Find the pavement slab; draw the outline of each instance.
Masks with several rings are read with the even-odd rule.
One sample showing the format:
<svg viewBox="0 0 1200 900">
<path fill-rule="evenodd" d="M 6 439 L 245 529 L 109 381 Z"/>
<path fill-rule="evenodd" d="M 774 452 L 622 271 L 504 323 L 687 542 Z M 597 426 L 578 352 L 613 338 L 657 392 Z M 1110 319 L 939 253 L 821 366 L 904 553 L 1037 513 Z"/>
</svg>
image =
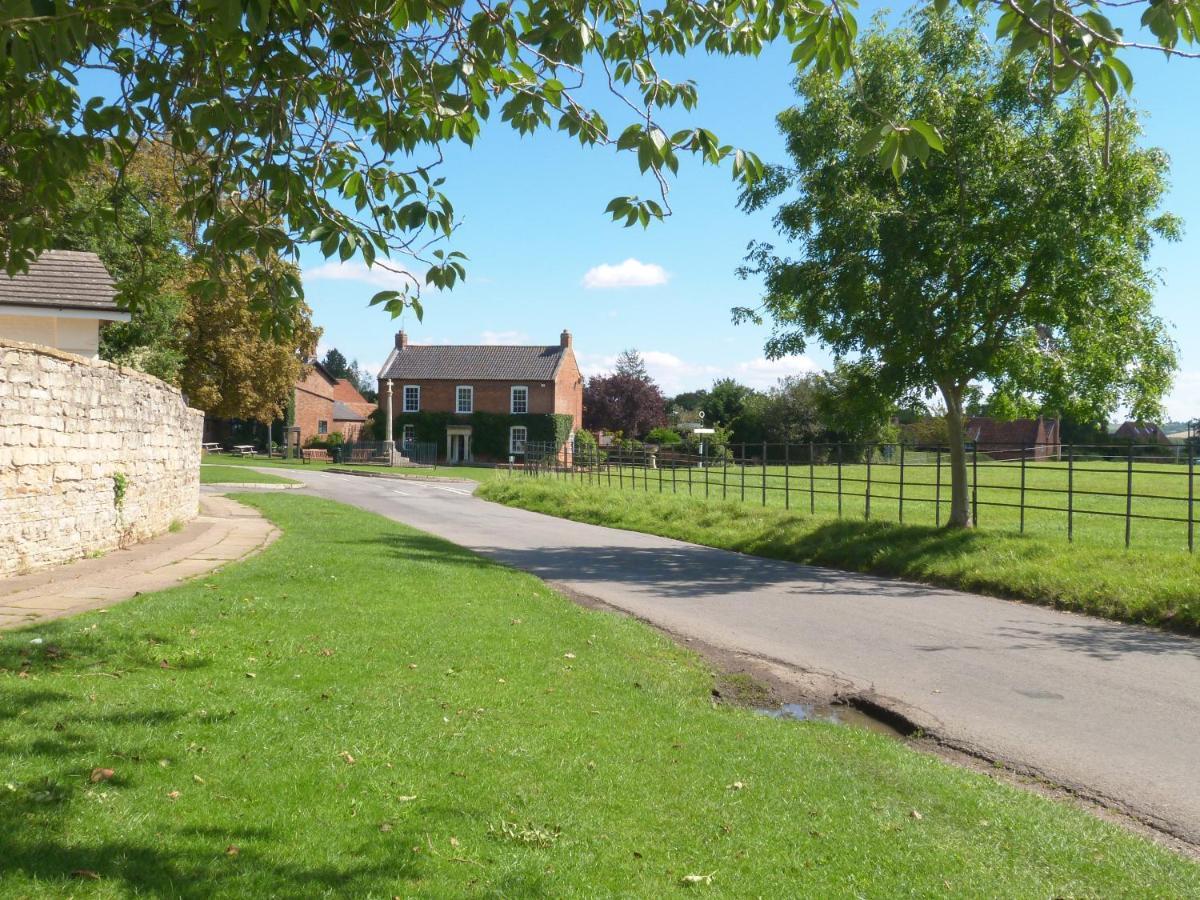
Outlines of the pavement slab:
<svg viewBox="0 0 1200 900">
<path fill-rule="evenodd" d="M 198 517 L 179 531 L 121 550 L 28 574 L 0 579 L 0 629 L 16 628 L 112 605 L 140 594 L 170 588 L 183 581 L 258 552 L 275 540 L 281 532 L 256 511 L 222 495 L 205 493 Z"/>
</svg>

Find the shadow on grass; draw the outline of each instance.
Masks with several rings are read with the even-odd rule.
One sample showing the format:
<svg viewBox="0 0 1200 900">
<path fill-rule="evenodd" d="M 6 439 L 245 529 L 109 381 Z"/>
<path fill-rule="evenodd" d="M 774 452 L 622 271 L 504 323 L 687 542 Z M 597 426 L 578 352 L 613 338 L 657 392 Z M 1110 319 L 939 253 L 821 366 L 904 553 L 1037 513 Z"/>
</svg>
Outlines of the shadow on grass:
<svg viewBox="0 0 1200 900">
<path fill-rule="evenodd" d="M 246 896 L 308 897 L 320 895 L 375 895 L 397 881 L 412 881 L 421 877 L 416 858 L 407 848 L 420 843 L 418 834 L 390 834 L 391 853 L 380 847 L 369 855 L 352 852 L 343 853 L 336 864 L 291 864 L 272 859 L 271 848 L 286 856 L 291 851 L 280 837 L 260 828 L 201 829 L 180 828 L 151 843 L 121 839 L 71 840 L 48 838 L 41 829 L 30 830 L 25 820 L 30 812 L 45 820 L 46 805 L 37 803 L 26 815 L 8 806 L 0 807 L 0 876 L 21 876 L 52 883 L 61 882 L 64 894 L 70 884 L 86 885 L 91 877 L 71 873 L 94 872 L 103 882 L 132 894 L 202 899 L 218 893 L 241 893 Z M 226 851 L 230 845 L 239 847 L 235 855 Z"/>
</svg>

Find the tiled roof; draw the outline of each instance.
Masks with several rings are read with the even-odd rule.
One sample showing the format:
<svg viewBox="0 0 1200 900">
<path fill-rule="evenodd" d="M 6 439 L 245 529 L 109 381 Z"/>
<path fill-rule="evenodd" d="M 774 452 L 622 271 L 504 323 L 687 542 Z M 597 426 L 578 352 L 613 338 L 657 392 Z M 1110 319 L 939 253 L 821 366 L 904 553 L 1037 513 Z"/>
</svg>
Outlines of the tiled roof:
<svg viewBox="0 0 1200 900">
<path fill-rule="evenodd" d="M 335 399 L 340 400 L 348 404 L 365 403 L 365 399 L 354 385 L 349 379 L 342 378 L 336 380 L 333 386 L 333 395 Z"/>
<path fill-rule="evenodd" d="M 0 304 L 35 306 L 114 312 L 121 311 L 114 300 L 116 292 L 112 278 L 98 256 L 92 252 L 53 250 L 42 253 L 31 265 L 27 273 L 10 276 L 0 273 Z"/>
<path fill-rule="evenodd" d="M 336 421 L 365 421 L 366 417 L 358 413 L 347 404 L 341 401 L 335 400 L 333 406 L 333 419 Z"/>
<path fill-rule="evenodd" d="M 565 352 L 563 346 L 423 345 L 409 345 L 393 352 L 379 377 L 390 379 L 449 379 L 521 381 L 553 380 Z"/>
</svg>

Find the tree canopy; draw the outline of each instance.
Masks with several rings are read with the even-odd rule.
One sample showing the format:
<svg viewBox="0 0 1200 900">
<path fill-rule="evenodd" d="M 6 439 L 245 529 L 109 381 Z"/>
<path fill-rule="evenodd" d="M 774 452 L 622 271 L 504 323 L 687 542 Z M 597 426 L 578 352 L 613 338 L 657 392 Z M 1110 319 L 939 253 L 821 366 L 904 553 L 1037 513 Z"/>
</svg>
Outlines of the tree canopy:
<svg viewBox="0 0 1200 900">
<path fill-rule="evenodd" d="M 753 54 L 779 36 L 792 43 L 797 68 L 838 77 L 850 70 L 874 131 L 861 145 L 899 178 L 911 158 L 922 161 L 944 145 L 938 126 L 869 95 L 869 75 L 858 64 L 853 0 L 666 0 L 648 9 L 635 0 L 519 0 L 513 3 L 411 0 L 366 4 L 344 0 L 198 0 L 192 3 L 134 0 L 92 3 L 75 0 L 14 0 L 0 6 L 0 267 L 15 273 L 52 242 L 38 214 L 56 215 L 72 202 L 77 176 L 102 160 L 123 174 L 141 147 L 154 142 L 170 148 L 179 177 L 179 214 L 198 243 L 205 291 L 219 291 L 233 272 L 256 308 L 285 326 L 303 291 L 294 264 L 302 244 L 316 244 L 325 255 L 390 266 L 411 279 L 410 289 L 380 292 L 373 300 L 397 314 L 410 305 L 420 315 L 419 286 L 450 287 L 465 274 L 462 255 L 447 245 L 456 223 L 454 206 L 435 170 L 448 143 L 472 144 L 487 119 L 498 118 L 522 134 L 555 127 L 587 145 L 628 153 L 659 186 L 652 196 L 617 196 L 606 209 L 616 220 L 644 225 L 669 213 L 667 184 L 684 154 L 731 167 L 734 177 L 752 184 L 762 170 L 754 155 L 723 144 L 714 133 L 698 125 L 670 131 L 659 122 L 665 109 L 696 105 L 696 84 L 663 76 L 662 61 L 695 48 L 717 54 Z M 1118 0 L 958 0 L 997 13 L 999 36 L 1052 95 L 1082 83 L 1091 102 L 1109 109 L 1133 78 L 1120 55 L 1143 44 L 1179 56 L 1199 36 L 1200 0 L 1130 0 L 1142 13 L 1146 41 L 1129 40 L 1101 11 Z M 594 71 L 619 99 L 626 118 L 609 124 L 583 91 L 584 71 Z M 94 75 L 110 86 L 96 96 L 83 96 L 76 85 Z"/>
<path fill-rule="evenodd" d="M 1000 395 L 1036 397 L 1039 403 L 1067 410 L 1109 410 L 1122 402 L 1138 417 L 1151 417 L 1169 383 L 1175 357 L 1161 321 L 1153 315 L 1147 257 L 1154 238 L 1177 236 L 1180 223 L 1156 210 L 1166 188 L 1167 159 L 1160 150 L 1139 148 L 1135 114 L 1117 103 L 1108 118 L 1095 115 L 1084 100 L 1048 104 L 1029 90 L 1030 68 L 1020 60 L 999 58 L 979 33 L 978 20 L 929 12 L 893 34 L 876 30 L 860 45 L 861 90 L 822 73 L 799 79 L 800 104 L 779 116 L 792 165 L 776 168 L 743 198 L 755 210 L 790 192 L 774 218 L 778 229 L 798 253 L 790 258 L 764 243 L 753 246 L 744 274 L 763 276 L 766 292 L 761 310 L 739 310 L 740 317 L 770 317 L 777 328 L 767 347 L 773 356 L 799 352 L 812 337 L 841 357 L 856 357 L 891 394 L 939 392 L 946 406 L 952 465 L 952 524 L 969 525 L 962 432 L 964 402 L 971 382 L 989 381 Z M 948 140 L 945 153 L 933 156 L 899 182 L 847 148 L 875 139 L 871 107 L 887 107 L 936 123 Z"/>
<path fill-rule="evenodd" d="M 584 386 L 584 426 L 593 431 L 600 429 L 621 432 L 626 438 L 641 438 L 655 428 L 667 425 L 666 402 L 661 389 L 649 377 L 641 378 L 633 374 L 615 372 L 610 374 L 591 376 Z"/>
</svg>

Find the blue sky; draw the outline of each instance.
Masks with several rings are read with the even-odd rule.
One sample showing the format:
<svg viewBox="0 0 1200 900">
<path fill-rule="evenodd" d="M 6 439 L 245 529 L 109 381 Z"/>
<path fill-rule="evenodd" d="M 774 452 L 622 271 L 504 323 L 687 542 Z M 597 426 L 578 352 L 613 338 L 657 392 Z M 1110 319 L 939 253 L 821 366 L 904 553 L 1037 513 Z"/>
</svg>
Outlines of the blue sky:
<svg viewBox="0 0 1200 900">
<path fill-rule="evenodd" d="M 440 172 L 463 222 L 453 245 L 470 256 L 467 282 L 450 292 L 427 294 L 423 323 L 410 313 L 401 321 L 415 343 L 554 343 L 564 326 L 574 333 L 577 354 L 587 374 L 605 370 L 622 348 L 637 347 L 668 394 L 708 384 L 725 374 L 761 388 L 783 375 L 829 365 L 830 357 L 814 345 L 805 358 L 768 362 L 762 352 L 769 328 L 731 324 L 730 307 L 757 304 L 759 286 L 734 274 L 750 239 L 773 239 L 769 213 L 748 216 L 735 209 L 736 192 L 728 172 L 684 159 L 670 192 L 674 216 L 645 230 L 613 224 L 602 211 L 613 195 L 651 192 L 654 185 L 637 173 L 633 155 L 586 149 L 554 131 L 522 139 L 498 120 L 488 124 L 474 149 L 452 147 Z M 1182 243 L 1157 247 L 1152 261 L 1165 279 L 1155 301 L 1179 346 L 1181 369 L 1167 407 L 1171 418 L 1200 417 L 1200 314 L 1193 299 L 1200 272 L 1195 234 L 1200 234 L 1200 128 L 1193 115 L 1200 88 L 1200 62 L 1166 60 L 1146 51 L 1133 57 L 1136 103 L 1145 114 L 1146 142 L 1165 148 L 1173 159 L 1172 189 L 1165 207 L 1183 217 L 1188 230 Z M 710 58 L 700 54 L 670 64 L 668 75 L 696 79 L 700 94 L 699 108 L 672 121 L 700 124 L 716 132 L 724 142 L 750 148 L 768 162 L 786 159 L 773 116 L 794 101 L 788 48 L 780 44 L 754 60 Z M 366 304 L 384 273 L 369 274 L 357 261 L 340 267 L 314 251 L 302 257 L 307 297 L 323 333 L 322 348 L 335 347 L 373 370 L 382 364 L 400 322 Z M 871 7 L 858 16 L 865 27 Z M 614 111 L 609 124 L 625 121 Z"/>
<path fill-rule="evenodd" d="M 613 224 L 602 212 L 610 197 L 653 189 L 637 172 L 631 156 L 584 148 L 551 131 L 523 139 L 495 121 L 472 150 L 453 148 L 441 170 L 463 222 L 454 244 L 470 256 L 468 279 L 460 288 L 426 297 L 424 322 L 406 314 L 403 324 L 415 343 L 554 343 L 562 327 L 571 328 L 582 367 L 589 373 L 606 369 L 620 350 L 636 346 L 667 393 L 708 385 L 726 374 L 763 388 L 782 375 L 830 365 L 830 356 L 814 345 L 804 358 L 768 362 L 762 352 L 769 328 L 731 324 L 730 307 L 756 304 L 759 286 L 734 275 L 749 240 L 773 238 L 768 214 L 746 215 L 735 209 L 736 192 L 727 171 L 684 160 L 670 191 L 674 216 L 645 230 Z M 701 102 L 689 120 L 714 130 L 725 142 L 755 150 L 765 161 L 784 161 L 783 142 L 774 124 L 774 114 L 794 101 L 787 48 L 778 45 L 754 60 L 693 57 L 671 68 L 698 81 Z M 1135 101 L 1145 115 L 1146 142 L 1164 147 L 1172 157 L 1172 190 L 1166 205 L 1200 235 L 1200 192 L 1195 175 L 1200 165 L 1200 132 L 1182 100 L 1200 90 L 1200 63 L 1180 60 L 1168 64 L 1158 54 L 1142 53 L 1134 57 Z M 315 254 L 304 259 L 306 294 L 324 334 L 322 348 L 333 346 L 369 367 L 377 367 L 388 352 L 397 323 L 365 303 L 378 286 L 348 277 L 363 271 L 360 263 L 339 271 Z M 1181 244 L 1158 246 L 1152 261 L 1165 279 L 1155 301 L 1179 345 L 1181 370 L 1167 407 L 1171 418 L 1200 417 L 1200 316 L 1193 299 L 1200 268 L 1195 240 L 1186 234 Z"/>
</svg>

